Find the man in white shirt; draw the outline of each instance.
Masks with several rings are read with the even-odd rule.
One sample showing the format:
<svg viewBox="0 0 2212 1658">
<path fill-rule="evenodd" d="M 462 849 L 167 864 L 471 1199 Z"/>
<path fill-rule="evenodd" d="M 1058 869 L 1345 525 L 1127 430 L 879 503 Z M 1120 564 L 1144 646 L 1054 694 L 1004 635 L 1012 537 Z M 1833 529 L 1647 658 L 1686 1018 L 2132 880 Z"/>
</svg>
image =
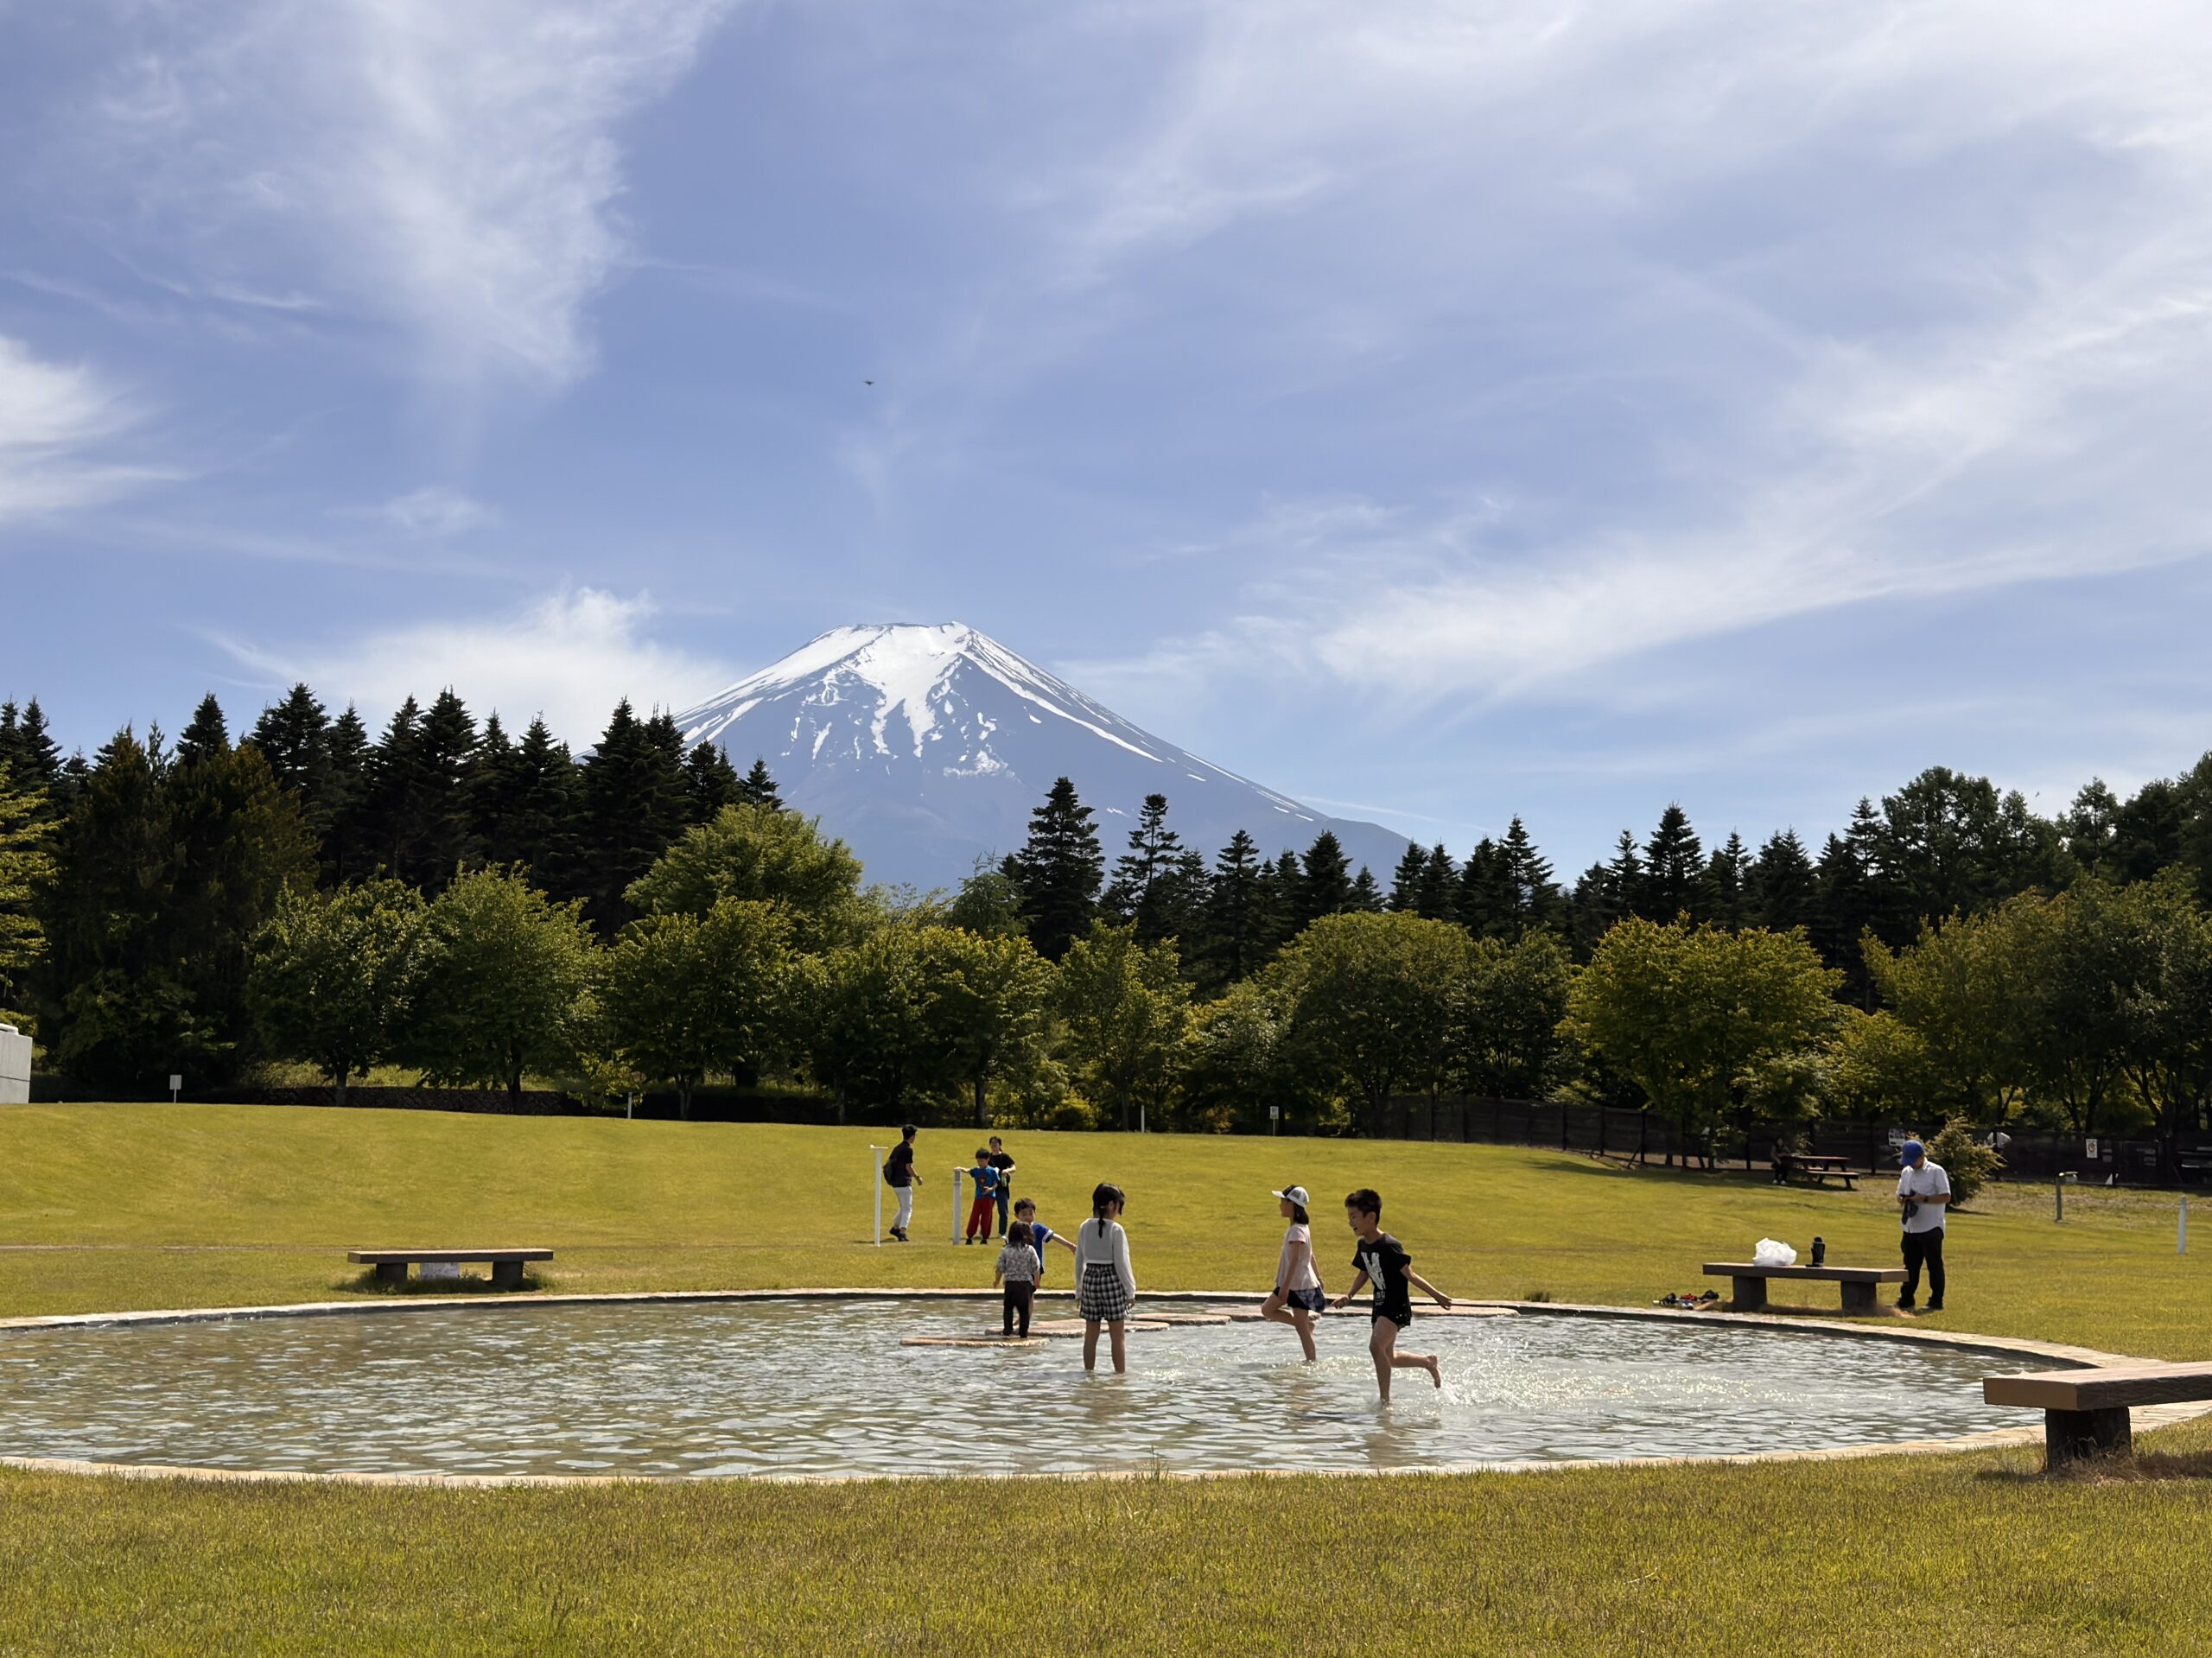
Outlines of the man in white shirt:
<svg viewBox="0 0 2212 1658">
<path fill-rule="evenodd" d="M 1942 1252 L 1950 1185 L 1944 1168 L 1927 1159 L 1924 1147 L 1918 1140 L 1908 1140 L 1901 1149 L 1901 1172 L 1897 1191 L 1903 1219 L 1903 1258 L 1907 1276 L 1897 1305 L 1902 1309 L 1914 1308 L 1923 1263 L 1927 1268 L 1929 1293 L 1927 1312 L 1941 1312 L 1944 1306 L 1945 1272 Z"/>
</svg>

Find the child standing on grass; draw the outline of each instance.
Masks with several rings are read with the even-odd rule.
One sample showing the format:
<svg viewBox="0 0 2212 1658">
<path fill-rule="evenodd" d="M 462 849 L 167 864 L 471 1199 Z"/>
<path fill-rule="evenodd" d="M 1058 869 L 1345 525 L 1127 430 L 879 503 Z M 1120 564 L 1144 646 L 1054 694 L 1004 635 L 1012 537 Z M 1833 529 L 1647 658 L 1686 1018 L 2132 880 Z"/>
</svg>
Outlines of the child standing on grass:
<svg viewBox="0 0 2212 1658">
<path fill-rule="evenodd" d="M 1442 1387 L 1438 1357 L 1395 1352 L 1395 1341 L 1412 1321 L 1409 1286 L 1418 1287 L 1448 1311 L 1452 1301 L 1410 1269 L 1411 1258 L 1400 1242 L 1380 1229 L 1381 1198 L 1372 1189 L 1359 1189 L 1349 1194 L 1345 1201 L 1348 1223 L 1359 1239 L 1354 1263 L 1357 1274 L 1351 1288 L 1332 1304 L 1341 1308 L 1367 1283 L 1374 1286 L 1370 1347 L 1382 1402 L 1389 1401 L 1393 1367 L 1425 1369 L 1437 1388 Z"/>
<path fill-rule="evenodd" d="M 1014 1204 L 1014 1213 L 1016 1219 L 1029 1225 L 1032 1232 L 1031 1245 L 1038 1255 L 1040 1268 L 1037 1281 L 1041 1286 L 1043 1274 L 1042 1270 L 1047 1247 L 1055 1243 L 1072 1255 L 1077 1254 L 1077 1247 L 1074 1242 L 1057 1233 L 1038 1219 L 1034 1200 L 1026 1197 Z"/>
<path fill-rule="evenodd" d="M 978 1147 L 975 1154 L 975 1163 L 967 1172 L 971 1184 L 972 1201 L 963 1243 L 971 1245 L 980 1239 L 988 1242 L 991 1231 L 998 1172 L 989 1163 L 988 1148 Z"/>
<path fill-rule="evenodd" d="M 1029 1337 L 1034 1291 L 1042 1266 L 1028 1224 L 1017 1220 L 1010 1226 L 1007 1243 L 1001 1248 L 995 1267 L 994 1287 L 1003 1285 L 1003 1334 L 1010 1338 L 1016 1335 L 1017 1315 L 1020 1338 Z"/>
<path fill-rule="evenodd" d="M 1308 1192 L 1301 1186 L 1293 1185 L 1272 1194 L 1279 1199 L 1279 1211 L 1289 1223 L 1283 1238 L 1273 1292 L 1260 1308 L 1263 1318 L 1292 1325 L 1297 1331 L 1306 1362 L 1313 1363 L 1318 1359 L 1312 1323 L 1326 1305 L 1321 1280 L 1314 1262 L 1311 1242 Z"/>
<path fill-rule="evenodd" d="M 1094 1218 L 1081 1227 L 1076 1248 L 1079 1312 L 1084 1322 L 1084 1363 L 1086 1372 L 1094 1370 L 1100 1325 L 1109 1327 L 1112 1363 L 1117 1375 L 1126 1371 L 1125 1322 L 1136 1293 L 1126 1234 L 1119 1221 L 1124 1207 L 1124 1193 L 1112 1184 L 1102 1183 L 1094 1190 Z"/>
</svg>

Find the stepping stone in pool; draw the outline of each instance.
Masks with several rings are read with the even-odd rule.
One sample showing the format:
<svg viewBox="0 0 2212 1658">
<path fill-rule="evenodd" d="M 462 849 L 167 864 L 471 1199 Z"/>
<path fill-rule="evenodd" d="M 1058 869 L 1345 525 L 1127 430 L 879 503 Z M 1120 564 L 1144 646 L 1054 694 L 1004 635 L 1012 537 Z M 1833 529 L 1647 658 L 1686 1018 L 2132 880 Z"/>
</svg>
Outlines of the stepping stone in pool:
<svg viewBox="0 0 2212 1658">
<path fill-rule="evenodd" d="M 1032 1348 L 1045 1345 L 1043 1339 L 1034 1336 L 1028 1337 L 1007 1337 L 994 1334 L 984 1336 L 924 1336 L 902 1338 L 900 1344 L 906 1347 L 995 1348 Z"/>
<path fill-rule="evenodd" d="M 1084 1324 L 1080 1318 L 1057 1318 L 1033 1321 L 1031 1327 L 1033 1335 L 1064 1339 L 1081 1337 L 1084 1332 Z M 1133 1332 L 1157 1331 L 1169 1327 L 1165 1323 L 1148 1318 L 1125 1323 L 1125 1331 Z"/>
<path fill-rule="evenodd" d="M 1225 1325 L 1232 1321 L 1230 1314 L 1167 1312 L 1147 1312 L 1141 1315 L 1140 1323 L 1154 1326 L 1190 1326 Z"/>
</svg>

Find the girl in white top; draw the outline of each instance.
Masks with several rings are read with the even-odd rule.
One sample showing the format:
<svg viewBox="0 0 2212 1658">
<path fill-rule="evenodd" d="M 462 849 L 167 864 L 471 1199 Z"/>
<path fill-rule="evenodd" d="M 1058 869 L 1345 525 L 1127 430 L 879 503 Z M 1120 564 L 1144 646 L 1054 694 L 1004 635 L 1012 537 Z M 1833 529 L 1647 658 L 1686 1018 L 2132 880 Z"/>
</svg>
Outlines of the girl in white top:
<svg viewBox="0 0 2212 1658">
<path fill-rule="evenodd" d="M 1100 1324 L 1109 1327 L 1111 1359 L 1116 1374 L 1126 1372 L 1125 1324 L 1135 1292 L 1126 1234 L 1119 1221 L 1124 1204 L 1123 1192 L 1113 1185 L 1102 1183 L 1094 1191 L 1094 1217 L 1078 1229 L 1076 1248 L 1079 1313 L 1084 1321 L 1084 1362 L 1086 1371 L 1094 1370 Z"/>
<path fill-rule="evenodd" d="M 1294 1185 L 1272 1194 L 1279 1198 L 1279 1212 L 1290 1222 L 1282 1242 L 1274 1290 L 1261 1307 L 1262 1318 L 1293 1326 L 1297 1331 L 1306 1363 L 1318 1359 L 1312 1322 L 1325 1305 L 1321 1280 L 1313 1259 L 1307 1210 L 1308 1194 L 1303 1187 Z"/>
</svg>

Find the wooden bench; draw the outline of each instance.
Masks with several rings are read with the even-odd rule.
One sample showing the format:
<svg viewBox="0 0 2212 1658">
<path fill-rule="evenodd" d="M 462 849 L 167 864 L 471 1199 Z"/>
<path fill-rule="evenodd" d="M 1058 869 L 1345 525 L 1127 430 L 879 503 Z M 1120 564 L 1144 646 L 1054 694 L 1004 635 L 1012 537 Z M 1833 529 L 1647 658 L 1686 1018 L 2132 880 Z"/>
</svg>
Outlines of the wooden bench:
<svg viewBox="0 0 2212 1658">
<path fill-rule="evenodd" d="M 459 1264 L 485 1262 L 491 1266 L 493 1287 L 496 1290 L 518 1290 L 522 1287 L 524 1263 L 551 1260 L 554 1251 L 541 1248 L 504 1248 L 455 1249 L 353 1250 L 346 1255 L 350 1262 L 374 1266 L 376 1284 L 381 1287 L 397 1287 L 407 1283 L 410 1266 L 416 1263 Z"/>
<path fill-rule="evenodd" d="M 1760 1312 L 1767 1305 L 1767 1280 L 1773 1278 L 1831 1280 L 1840 1284 L 1841 1306 L 1845 1313 L 1869 1313 L 1877 1310 L 1877 1285 L 1904 1282 L 1905 1274 L 1903 1267 L 1771 1267 L 1746 1262 L 1704 1264 L 1704 1275 L 1732 1277 L 1733 1283 L 1732 1309 L 1738 1312 Z"/>
<path fill-rule="evenodd" d="M 2199 1362 L 2078 1369 L 1986 1377 L 1984 1383 L 1985 1400 L 1991 1404 L 2044 1408 L 2048 1466 L 2055 1468 L 2085 1457 L 2127 1454 L 2132 1447 L 2131 1407 L 2212 1400 L 2212 1364 Z"/>
<path fill-rule="evenodd" d="M 1774 1159 L 1773 1165 L 1777 1184 L 1785 1184 L 1796 1176 L 1808 1177 L 1817 1185 L 1824 1185 L 1829 1177 L 1840 1179 L 1847 1190 L 1855 1191 L 1855 1184 L 1859 1176 L 1851 1169 L 1848 1158 L 1822 1154 L 1779 1153 Z"/>
</svg>

